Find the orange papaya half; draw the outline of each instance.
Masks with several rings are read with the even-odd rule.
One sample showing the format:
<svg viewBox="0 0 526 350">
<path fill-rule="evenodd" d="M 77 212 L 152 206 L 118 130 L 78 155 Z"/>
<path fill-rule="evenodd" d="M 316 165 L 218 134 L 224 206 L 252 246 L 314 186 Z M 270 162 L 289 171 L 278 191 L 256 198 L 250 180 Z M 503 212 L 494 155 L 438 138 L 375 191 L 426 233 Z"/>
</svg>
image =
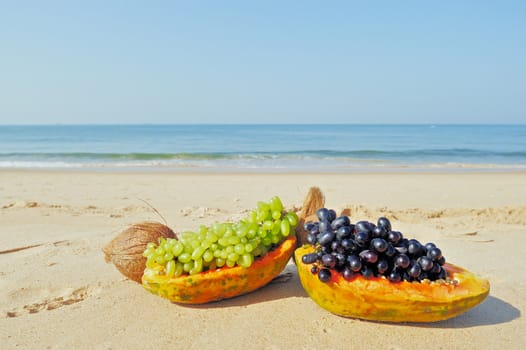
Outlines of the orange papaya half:
<svg viewBox="0 0 526 350">
<path fill-rule="evenodd" d="M 292 255 L 295 247 L 296 240 L 295 236 L 289 236 L 277 247 L 263 256 L 256 259 L 250 267 L 246 268 L 240 266 L 226 267 L 210 270 L 193 275 L 183 275 L 176 277 L 169 277 L 164 275 L 162 266 L 158 265 L 145 269 L 142 279 L 142 285 L 146 290 L 177 303 L 192 304 L 201 304 L 229 298 L 248 293 L 260 288 L 268 283 L 282 272 Z"/>
<path fill-rule="evenodd" d="M 447 263 L 443 265 L 449 277 L 448 281 L 420 282 L 411 282 L 405 281 L 394 283 L 383 277 L 374 277 L 367 279 L 358 274 L 350 280 L 346 280 L 338 273 L 332 273 L 331 280 L 326 283 L 320 281 L 316 274 L 311 274 L 311 265 L 302 263 L 302 256 L 315 250 L 311 245 L 305 245 L 295 250 L 294 254 L 300 280 L 303 287 L 309 296 L 321 307 L 335 314 L 346 317 L 385 322 L 435 322 L 455 317 L 474 307 L 483 301 L 489 293 L 489 282 L 460 267 Z"/>
</svg>

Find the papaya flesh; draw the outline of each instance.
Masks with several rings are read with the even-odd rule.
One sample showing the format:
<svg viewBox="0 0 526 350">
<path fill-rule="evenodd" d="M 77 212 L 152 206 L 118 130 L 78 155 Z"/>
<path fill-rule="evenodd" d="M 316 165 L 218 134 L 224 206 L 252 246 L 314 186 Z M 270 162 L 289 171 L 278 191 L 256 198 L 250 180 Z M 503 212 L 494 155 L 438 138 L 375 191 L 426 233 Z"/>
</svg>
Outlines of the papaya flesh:
<svg viewBox="0 0 526 350">
<path fill-rule="evenodd" d="M 315 250 L 311 245 L 305 245 L 295 250 L 294 254 L 300 280 L 303 287 L 309 296 L 321 307 L 335 314 L 346 317 L 385 322 L 435 322 L 455 317 L 474 307 L 483 301 L 489 293 L 489 282 L 460 267 L 447 263 L 443 267 L 449 276 L 448 281 L 422 282 L 411 282 L 405 281 L 394 283 L 385 278 L 379 277 L 365 278 L 361 275 L 357 275 L 350 280 L 346 280 L 338 273 L 332 273 L 331 280 L 326 283 L 320 281 L 317 275 L 311 273 L 311 265 L 302 263 L 302 256 Z"/>
<path fill-rule="evenodd" d="M 173 302 L 187 304 L 201 304 L 229 298 L 252 292 L 268 283 L 282 272 L 292 255 L 295 247 L 296 240 L 295 236 L 289 236 L 277 247 L 263 256 L 256 259 L 250 267 L 246 268 L 240 266 L 226 267 L 207 271 L 192 275 L 183 275 L 176 277 L 169 277 L 164 274 L 162 266 L 158 265 L 145 269 L 142 279 L 142 284 L 144 288 L 152 293 L 168 299 Z"/>
</svg>

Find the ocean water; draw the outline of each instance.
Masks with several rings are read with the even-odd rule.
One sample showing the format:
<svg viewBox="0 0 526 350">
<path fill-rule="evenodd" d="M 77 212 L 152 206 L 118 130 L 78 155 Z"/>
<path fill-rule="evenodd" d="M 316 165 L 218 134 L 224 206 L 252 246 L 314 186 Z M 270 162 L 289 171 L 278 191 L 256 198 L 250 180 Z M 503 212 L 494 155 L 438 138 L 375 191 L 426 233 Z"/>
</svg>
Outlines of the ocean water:
<svg viewBox="0 0 526 350">
<path fill-rule="evenodd" d="M 526 125 L 347 125 L 70 125 L 0 126 L 0 168 L 65 168 L 88 169 L 162 169 L 188 171 L 201 170 L 236 171 L 332 171 L 389 170 L 464 169 L 493 170 L 497 169 L 526 170 Z"/>
</svg>

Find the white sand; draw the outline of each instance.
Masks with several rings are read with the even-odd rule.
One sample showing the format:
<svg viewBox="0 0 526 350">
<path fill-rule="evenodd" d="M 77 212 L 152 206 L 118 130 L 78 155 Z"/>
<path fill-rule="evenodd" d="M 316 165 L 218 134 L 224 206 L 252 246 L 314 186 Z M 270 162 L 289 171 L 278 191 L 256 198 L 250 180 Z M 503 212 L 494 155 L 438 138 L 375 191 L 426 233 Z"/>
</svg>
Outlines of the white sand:
<svg viewBox="0 0 526 350">
<path fill-rule="evenodd" d="M 471 173 L 273 174 L 107 173 L 86 172 L 2 171 L 0 175 L 0 348 L 61 349 L 158 349 L 171 348 L 194 349 L 421 349 L 522 349 L 526 344 L 525 332 L 526 324 L 521 314 L 526 310 L 526 250 L 524 245 L 526 230 L 526 173 Z M 273 195 L 278 194 L 287 207 L 300 207 L 309 186 L 318 186 L 325 192 L 327 206 L 339 210 L 350 207 L 353 221 L 363 219 L 374 220 L 381 214 L 390 217 L 394 227 L 408 236 L 438 243 L 449 261 L 465 267 L 490 280 L 491 293 L 484 303 L 455 319 L 433 324 L 386 324 L 342 318 L 328 313 L 309 299 L 299 283 L 294 265 L 290 263 L 284 273 L 289 277 L 247 295 L 199 307 L 180 306 L 145 291 L 140 285 L 126 279 L 110 264 L 105 264 L 101 248 L 128 225 L 145 220 L 163 220 L 144 201 L 156 208 L 174 230 L 194 229 L 201 225 L 238 218 L 246 209 L 254 208 L 258 200 L 267 200 Z"/>
</svg>

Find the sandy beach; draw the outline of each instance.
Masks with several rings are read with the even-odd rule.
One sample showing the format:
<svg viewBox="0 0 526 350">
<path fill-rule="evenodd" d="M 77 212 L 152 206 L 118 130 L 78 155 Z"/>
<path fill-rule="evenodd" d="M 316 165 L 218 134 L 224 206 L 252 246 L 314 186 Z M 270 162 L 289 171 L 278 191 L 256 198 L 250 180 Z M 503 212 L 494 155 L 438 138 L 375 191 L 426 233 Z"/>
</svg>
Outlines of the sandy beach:
<svg viewBox="0 0 526 350">
<path fill-rule="evenodd" d="M 524 312 L 526 308 L 526 250 L 523 242 L 526 229 L 526 174 L 521 172 L 445 172 L 437 173 L 423 172 L 332 174 L 246 174 L 150 172 L 100 172 L 0 170 L 0 331 L 1 349 L 52 349 L 372 349 L 523 349 L 526 345 Z M 113 265 L 105 263 L 101 248 L 130 224 L 148 220 L 163 221 L 154 207 L 176 232 L 219 221 L 236 220 L 260 201 L 278 194 L 287 208 L 300 207 L 310 186 L 319 186 L 326 195 L 326 206 L 339 210 L 351 209 L 351 220 L 376 220 L 379 215 L 390 217 L 394 227 L 410 237 L 438 243 L 449 261 L 467 268 L 490 281 L 492 291 L 484 303 L 457 318 L 432 324 L 385 324 L 338 317 L 318 307 L 302 289 L 293 264 L 289 264 L 279 279 L 251 294 L 202 306 L 180 306 L 146 292 L 140 285 L 123 277 Z"/>
</svg>

